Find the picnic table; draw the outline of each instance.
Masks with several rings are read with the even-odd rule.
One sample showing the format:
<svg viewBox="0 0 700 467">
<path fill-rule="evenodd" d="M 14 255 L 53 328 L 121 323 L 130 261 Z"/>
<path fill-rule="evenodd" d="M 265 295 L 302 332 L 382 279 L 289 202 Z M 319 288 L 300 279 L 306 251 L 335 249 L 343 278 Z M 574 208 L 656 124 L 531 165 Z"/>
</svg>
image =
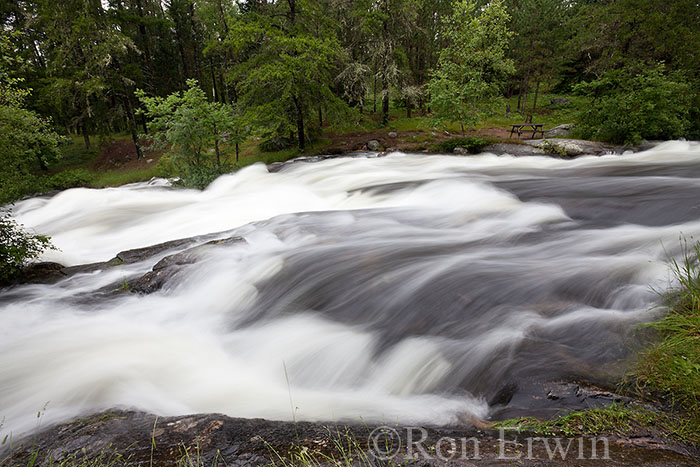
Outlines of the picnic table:
<svg viewBox="0 0 700 467">
<path fill-rule="evenodd" d="M 512 137 L 514 132 L 517 132 L 519 139 L 524 131 L 532 131 L 532 138 L 535 138 L 536 134 L 540 133 L 542 137 L 544 137 L 543 124 L 527 123 L 520 124 L 512 124 L 511 126 L 510 137 Z"/>
</svg>

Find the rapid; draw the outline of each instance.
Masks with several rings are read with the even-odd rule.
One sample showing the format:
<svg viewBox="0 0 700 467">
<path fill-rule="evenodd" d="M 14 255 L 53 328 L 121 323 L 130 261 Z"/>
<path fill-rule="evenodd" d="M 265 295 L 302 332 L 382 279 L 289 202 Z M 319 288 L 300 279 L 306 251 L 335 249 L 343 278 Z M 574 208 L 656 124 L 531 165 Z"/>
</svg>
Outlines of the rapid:
<svg viewBox="0 0 700 467">
<path fill-rule="evenodd" d="M 17 434 L 35 428 L 39 411 L 43 425 L 114 407 L 135 408 L 164 416 L 217 411 L 234 417 L 447 425 L 492 417 L 492 398 L 505 387 L 526 387 L 533 382 L 564 380 L 613 381 L 627 369 L 628 358 L 639 343 L 638 325 L 659 317 L 658 294 L 672 283 L 667 260 L 680 254 L 681 238 L 694 242 L 700 235 L 700 143 L 670 141 L 638 154 L 580 157 L 572 160 L 485 154 L 468 157 L 393 153 L 383 157 L 364 155 L 286 164 L 274 172 L 259 163 L 218 179 L 204 191 L 176 189 L 163 180 L 104 189 L 73 189 L 16 203 L 13 216 L 28 229 L 51 236 L 57 250 L 46 252 L 42 259 L 70 266 L 108 260 L 121 251 L 204 234 L 238 235 L 246 241 L 218 246 L 154 294 L 121 293 L 110 299 L 88 298 L 97 290 L 145 274 L 161 257 L 71 276 L 54 284 L 28 284 L 0 290 L 0 430 Z"/>
</svg>

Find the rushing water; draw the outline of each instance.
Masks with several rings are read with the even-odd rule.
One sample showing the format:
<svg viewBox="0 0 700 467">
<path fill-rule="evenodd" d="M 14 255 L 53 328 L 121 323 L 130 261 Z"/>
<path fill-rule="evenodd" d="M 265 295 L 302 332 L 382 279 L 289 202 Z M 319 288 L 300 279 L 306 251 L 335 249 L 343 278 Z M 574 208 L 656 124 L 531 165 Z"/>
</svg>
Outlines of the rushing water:
<svg viewBox="0 0 700 467">
<path fill-rule="evenodd" d="M 145 274 L 160 257 L 72 277 L 53 285 L 27 285 L 0 292 L 0 417 L 5 417 L 4 431 L 22 431 L 36 424 L 35 414 L 48 404 L 44 419 L 58 421 L 108 407 L 131 407 L 166 415 L 202 412 L 277 419 L 380 421 L 437 424 L 457 423 L 490 416 L 489 400 L 504 386 L 579 377 L 599 382 L 620 375 L 638 323 L 653 319 L 656 296 L 649 287 L 664 288 L 670 281 L 665 257 L 679 253 L 679 236 L 700 236 L 700 144 L 670 141 L 642 154 L 560 160 L 546 157 L 390 155 L 382 158 L 352 157 L 289 164 L 273 174 L 260 164 L 220 178 L 204 192 L 172 189 L 160 182 L 100 190 L 73 189 L 48 199 L 36 198 L 18 203 L 14 211 L 20 223 L 51 236 L 59 251 L 46 253 L 46 259 L 73 265 L 108 260 L 120 251 L 184 237 L 232 229 L 247 242 L 218 246 L 156 293 L 147 296 L 125 293 L 112 300 L 84 299 L 102 287 Z"/>
</svg>

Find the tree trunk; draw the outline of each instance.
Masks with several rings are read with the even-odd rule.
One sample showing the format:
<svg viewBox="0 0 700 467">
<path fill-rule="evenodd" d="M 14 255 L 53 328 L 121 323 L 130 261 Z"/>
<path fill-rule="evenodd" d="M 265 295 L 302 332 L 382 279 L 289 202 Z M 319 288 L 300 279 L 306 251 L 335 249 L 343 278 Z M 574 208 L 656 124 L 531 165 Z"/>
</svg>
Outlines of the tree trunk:
<svg viewBox="0 0 700 467">
<path fill-rule="evenodd" d="M 319 106 L 318 109 L 319 127 L 320 128 L 324 127 L 323 126 L 323 115 L 321 106 Z"/>
<path fill-rule="evenodd" d="M 89 135 L 87 129 L 87 125 L 85 121 L 83 121 L 81 127 L 82 125 L 82 133 L 84 141 L 85 146 L 87 150 L 91 150 L 91 145 Z"/>
<path fill-rule="evenodd" d="M 218 90 L 217 89 L 217 82 L 214 69 L 214 65 L 213 60 L 210 60 L 210 68 L 212 83 L 212 88 L 213 100 L 214 102 L 218 101 L 216 100 L 221 101 L 220 94 Z"/>
<path fill-rule="evenodd" d="M 299 151 L 305 150 L 305 146 L 304 121 L 303 111 L 300 100 L 295 96 L 293 100 L 297 111 L 297 131 Z"/>
<path fill-rule="evenodd" d="M 410 118 L 412 117 L 411 113 L 412 109 L 412 105 L 410 101 L 408 101 L 407 104 L 407 117 Z"/>
<path fill-rule="evenodd" d="M 154 94 L 157 94 L 157 90 L 154 84 L 154 77 L 152 57 L 150 46 L 150 39 L 144 21 L 145 19 L 141 0 L 137 0 L 136 2 L 138 14 L 140 18 L 138 29 L 141 40 L 146 61 L 148 78 L 147 83 L 153 88 Z"/>
<path fill-rule="evenodd" d="M 382 125 L 387 126 L 389 119 L 389 89 L 388 82 L 385 77 L 382 81 L 383 86 L 382 87 L 383 96 L 382 97 Z"/>
<path fill-rule="evenodd" d="M 215 146 L 215 152 L 216 156 L 217 168 L 220 168 L 221 166 L 221 157 L 219 145 L 219 140 L 218 138 L 214 140 Z"/>
<path fill-rule="evenodd" d="M 375 113 L 376 115 L 377 109 L 377 83 L 376 74 L 374 75 L 373 88 L 373 113 Z"/>
<path fill-rule="evenodd" d="M 533 106 L 533 112 L 536 108 L 537 100 L 538 99 L 538 95 L 540 84 L 540 79 L 538 78 L 536 85 L 535 93 L 534 97 Z"/>
<path fill-rule="evenodd" d="M 522 101 L 520 111 L 521 111 L 521 115 L 525 115 L 525 110 L 527 99 L 528 90 L 529 84 L 530 73 L 530 69 L 528 69 L 524 83 L 523 90 Z"/>
<path fill-rule="evenodd" d="M 239 161 L 239 144 L 237 141 L 235 144 L 235 161 L 237 165 Z"/>
<path fill-rule="evenodd" d="M 465 136 L 465 130 L 463 122 L 460 122 L 462 136 Z"/>
<path fill-rule="evenodd" d="M 137 124 L 135 118 L 131 101 L 128 94 L 126 90 L 126 86 L 122 83 L 125 89 L 124 90 L 125 94 L 124 99 L 127 110 L 127 115 L 129 122 L 129 127 L 133 142 L 135 147 L 138 160 L 143 159 L 143 152 L 141 148 L 136 129 L 137 129 Z"/>
</svg>

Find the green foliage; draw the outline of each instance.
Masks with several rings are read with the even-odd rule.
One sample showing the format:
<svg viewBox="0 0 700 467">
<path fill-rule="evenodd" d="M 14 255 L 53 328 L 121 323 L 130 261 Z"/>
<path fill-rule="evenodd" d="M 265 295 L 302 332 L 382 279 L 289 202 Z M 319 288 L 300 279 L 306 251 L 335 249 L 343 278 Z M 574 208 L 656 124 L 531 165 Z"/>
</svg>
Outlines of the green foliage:
<svg viewBox="0 0 700 467">
<path fill-rule="evenodd" d="M 567 153 L 565 148 L 549 140 L 545 139 L 542 143 L 537 146 L 543 150 L 547 153 L 561 157 L 567 157 Z"/>
<path fill-rule="evenodd" d="M 35 235 L 27 232 L 13 219 L 7 210 L 0 215 L 0 283 L 10 280 L 17 276 L 28 262 L 38 257 L 46 248 L 53 248 L 48 237 L 40 235 Z"/>
<path fill-rule="evenodd" d="M 697 416 L 700 411 L 700 243 L 689 246 L 685 240 L 682 244 L 683 257 L 680 261 L 672 260 L 671 265 L 676 285 L 662 296 L 669 311 L 662 319 L 650 324 L 651 328 L 658 332 L 659 341 L 643 352 L 638 368 L 635 372 L 637 387 L 646 394 L 661 396 L 678 412 L 676 434 L 691 439 L 700 446 L 700 420 Z"/>
<path fill-rule="evenodd" d="M 688 117 L 690 106 L 687 96 L 690 90 L 688 85 L 676 76 L 665 74 L 662 63 L 652 67 L 645 67 L 639 71 L 630 68 L 609 71 L 596 81 L 582 83 L 574 88 L 576 92 L 587 96 L 591 99 L 590 106 L 579 115 L 579 129 L 584 137 L 621 144 L 626 143 L 636 143 L 643 139 L 671 139 L 681 136 L 688 125 Z"/>
<path fill-rule="evenodd" d="M 274 137 L 266 140 L 262 142 L 258 145 L 259 149 L 264 152 L 273 152 L 278 151 L 292 147 L 293 143 L 290 139 L 282 137 Z"/>
<path fill-rule="evenodd" d="M 530 417 L 511 419 L 497 423 L 494 428 L 515 428 L 540 435 L 551 436 L 562 435 L 572 437 L 586 434 L 590 435 L 611 434 L 622 436 L 629 435 L 635 427 L 653 425 L 663 420 L 663 415 L 641 407 L 618 404 L 612 404 L 611 406 L 583 411 L 576 411 L 554 419 L 544 421 Z"/>
<path fill-rule="evenodd" d="M 94 178 L 94 175 L 86 169 L 74 169 L 60 172 L 49 177 L 47 183 L 50 188 L 54 190 L 61 190 L 85 186 L 89 185 Z"/>
<path fill-rule="evenodd" d="M 489 141 L 479 137 L 468 137 L 464 138 L 455 138 L 440 142 L 433 145 L 432 149 L 438 152 L 445 153 L 452 153 L 457 146 L 465 149 L 472 154 L 477 154 L 482 151 L 483 147 L 489 144 Z"/>
<path fill-rule="evenodd" d="M 476 0 L 460 0 L 454 4 L 454 12 L 443 29 L 443 34 L 449 44 L 441 50 L 437 68 L 433 70 L 431 79 L 428 85 L 434 117 L 437 122 L 458 122 L 461 126 L 463 134 L 465 126 L 471 128 L 477 125 L 485 115 L 489 115 L 502 106 L 500 98 L 504 78 L 514 71 L 512 61 L 505 56 L 508 41 L 512 34 L 507 27 L 509 17 L 502 0 L 492 1 L 482 8 Z"/>
<path fill-rule="evenodd" d="M 195 80 L 189 80 L 186 91 L 173 93 L 165 98 L 159 97 L 147 97 L 144 91 L 140 90 L 135 93 L 145 107 L 144 114 L 150 118 L 148 126 L 150 132 L 148 136 L 153 142 L 153 148 L 168 150 L 169 157 L 163 161 L 171 175 L 180 177 L 186 186 L 203 188 L 215 178 L 232 168 L 222 159 L 220 145 L 226 143 L 242 143 L 245 133 L 241 118 L 235 111 L 234 107 L 217 102 L 210 103 Z"/>
<path fill-rule="evenodd" d="M 255 48 L 256 52 L 238 67 L 247 70 L 241 84 L 242 94 L 241 98 L 249 121 L 256 124 L 263 136 L 287 136 L 296 134 L 299 148 L 303 150 L 311 130 L 312 117 L 318 109 L 317 105 L 322 104 L 328 121 L 348 114 L 348 105 L 333 93 L 335 64 L 341 54 L 340 44 L 331 34 L 321 38 L 307 32 L 298 24 L 278 24 L 274 19 L 253 16 L 249 21 L 240 21 L 232 28 L 228 38 L 229 46 L 237 52 Z"/>
</svg>

